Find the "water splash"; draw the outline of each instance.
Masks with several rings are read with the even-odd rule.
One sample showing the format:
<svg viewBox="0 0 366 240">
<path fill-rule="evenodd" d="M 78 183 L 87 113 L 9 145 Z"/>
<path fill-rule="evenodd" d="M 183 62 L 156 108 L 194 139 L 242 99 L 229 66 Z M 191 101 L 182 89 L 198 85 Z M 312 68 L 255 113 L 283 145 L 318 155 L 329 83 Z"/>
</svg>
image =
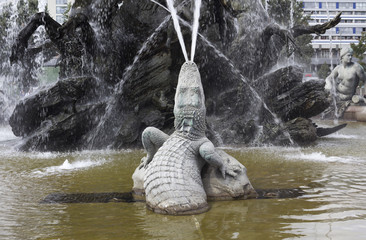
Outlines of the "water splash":
<svg viewBox="0 0 366 240">
<path fill-rule="evenodd" d="M 179 42 L 180 42 L 181 48 L 186 62 L 188 62 L 188 56 L 184 41 L 184 40 L 180 26 L 177 13 L 175 8 L 174 7 L 174 1 L 172 0 L 167 0 L 167 4 L 168 8 L 169 9 L 172 16 L 173 24 L 177 34 Z"/>
<path fill-rule="evenodd" d="M 105 163 L 106 161 L 105 159 L 101 159 L 93 161 L 92 160 L 78 161 L 77 161 L 70 163 L 68 159 L 67 159 L 60 165 L 47 167 L 40 170 L 37 170 L 33 171 L 33 174 L 40 176 L 59 174 L 75 171 L 80 170 L 87 169 L 87 168 L 99 166 Z"/>
<path fill-rule="evenodd" d="M 294 0 L 291 0 L 290 3 L 290 30 L 293 29 L 294 25 Z M 288 45 L 290 46 L 291 45 L 290 49 L 291 53 L 290 57 L 289 60 L 290 58 L 290 63 L 293 65 L 295 62 L 295 57 L 294 48 L 293 44 Z"/>
<path fill-rule="evenodd" d="M 6 22 L 4 44 L 0 50 L 2 58 L 0 61 L 0 102 L 3 103 L 0 110 L 0 121 L 7 122 L 14 109 L 17 102 L 23 97 L 27 95 L 39 86 L 39 77 L 43 72 L 42 68 L 45 57 L 42 53 L 38 53 L 32 61 L 26 60 L 23 64 L 22 62 L 11 64 L 9 58 L 10 58 L 12 46 L 16 42 L 18 35 L 21 30 L 22 25 L 27 23 L 23 21 L 25 17 L 30 17 L 28 12 L 20 14 L 19 13 L 18 7 L 22 7 L 22 10 L 30 10 L 27 1 L 22 5 L 17 6 L 20 1 L 16 0 L 3 6 L 3 11 L 8 11 L 9 16 Z M 45 28 L 38 28 L 29 43 L 29 47 L 38 47 L 43 45 L 45 41 Z M 30 58 L 29 57 L 26 51 L 23 56 L 20 57 Z"/>
<path fill-rule="evenodd" d="M 17 138 L 13 133 L 11 130 L 12 129 L 8 126 L 0 126 L 0 142 L 15 139 Z"/>
<path fill-rule="evenodd" d="M 171 17 L 172 16 L 166 16 L 162 22 L 155 30 L 147 39 L 143 44 L 134 58 L 132 64 L 127 67 L 124 71 L 122 76 L 122 80 L 118 83 L 114 89 L 114 94 L 111 95 L 107 101 L 107 105 L 105 113 L 99 121 L 95 131 L 88 137 L 89 147 L 92 148 L 95 146 L 97 137 L 100 136 L 108 119 L 114 114 L 114 107 L 118 104 L 114 102 L 120 100 L 112 96 L 119 96 L 119 94 L 122 90 L 125 82 L 131 75 L 132 71 L 136 65 L 140 62 L 140 58 L 149 50 L 150 45 L 154 44 L 157 40 L 159 33 L 165 28 L 166 28 Z"/>
<path fill-rule="evenodd" d="M 348 163 L 352 163 L 360 161 L 361 160 L 351 156 L 328 156 L 321 152 L 315 152 L 309 153 L 297 152 L 299 153 L 287 154 L 284 156 L 288 159 L 296 159 L 312 161 L 325 162 L 337 162 Z"/>
<path fill-rule="evenodd" d="M 332 37 L 333 39 L 331 31 L 326 31 L 329 32 L 329 38 L 330 42 L 328 43 L 330 43 L 329 50 L 329 56 L 330 60 L 331 70 L 333 70 L 333 52 Z M 329 10 L 328 1 L 326 1 L 327 16 L 327 20 L 329 23 L 330 19 L 330 15 Z"/>
<path fill-rule="evenodd" d="M 340 115 L 338 111 L 337 100 L 336 82 L 333 76 L 329 76 L 329 77 L 331 81 L 331 92 L 332 102 L 334 109 L 334 124 L 336 124 L 337 125 L 339 121 Z"/>
<path fill-rule="evenodd" d="M 191 54 L 191 60 L 193 63 L 194 59 L 195 51 L 196 47 L 197 35 L 198 35 L 199 21 L 201 4 L 201 0 L 196 0 L 195 3 L 195 7 L 193 19 L 192 36 Z"/>
<path fill-rule="evenodd" d="M 273 118 L 274 122 L 278 125 L 283 129 L 285 129 L 284 124 L 281 119 L 278 118 L 276 114 L 272 112 L 264 101 L 260 96 L 256 90 L 251 86 L 249 82 L 242 74 L 229 58 L 205 37 L 197 31 L 197 35 L 207 44 L 207 46 L 211 47 L 217 55 L 218 56 L 224 59 L 229 65 L 231 69 L 232 73 L 238 75 L 242 82 L 249 87 L 250 90 L 256 98 L 270 114 Z M 189 23 L 183 19 L 178 16 L 177 15 L 178 20 L 185 26 L 191 29 L 192 31 L 193 27 L 190 23 Z M 294 141 L 291 137 L 288 131 L 284 131 L 284 135 L 289 141 L 291 145 L 295 145 Z M 257 103 L 256 108 L 256 112 L 259 112 L 261 105 Z M 169 11 L 171 11 L 160 4 L 157 4 L 165 9 L 165 10 Z M 262 136 L 260 135 L 261 131 L 259 131 L 260 133 L 256 135 L 258 137 Z M 259 129 L 262 129 L 262 126 L 259 126 Z M 257 141 L 257 138 L 253 141 Z M 156 1 L 152 0 L 150 0 L 154 2 Z"/>
</svg>

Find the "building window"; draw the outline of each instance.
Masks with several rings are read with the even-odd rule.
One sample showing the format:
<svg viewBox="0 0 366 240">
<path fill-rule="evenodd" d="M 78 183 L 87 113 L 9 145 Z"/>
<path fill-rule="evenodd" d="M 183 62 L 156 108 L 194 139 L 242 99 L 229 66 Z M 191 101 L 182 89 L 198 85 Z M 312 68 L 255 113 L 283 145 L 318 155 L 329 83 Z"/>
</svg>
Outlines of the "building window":
<svg viewBox="0 0 366 240">
<path fill-rule="evenodd" d="M 56 14 L 63 14 L 66 10 L 68 8 L 60 6 L 56 6 Z"/>
<path fill-rule="evenodd" d="M 304 2 L 303 5 L 304 3 L 304 8 L 308 8 L 312 9 L 316 8 L 316 3 L 314 2 Z"/>
<path fill-rule="evenodd" d="M 344 23 L 353 23 L 353 20 L 343 20 L 342 18 L 341 22 Z"/>
<path fill-rule="evenodd" d="M 355 3 L 356 7 L 354 8 L 359 9 L 366 9 L 366 2 L 361 2 L 363 3 L 360 2 Z"/>
<path fill-rule="evenodd" d="M 323 8 L 322 7 L 322 2 L 319 2 L 319 9 Z"/>
<path fill-rule="evenodd" d="M 339 3 L 338 4 L 338 8 L 341 9 L 353 9 L 353 3 L 349 2 L 341 2 Z"/>
<path fill-rule="evenodd" d="M 67 5 L 67 0 L 56 0 L 56 4 L 59 5 Z"/>
<path fill-rule="evenodd" d="M 336 3 L 334 2 L 326 2 L 325 4 L 325 8 L 332 9 L 336 8 Z"/>
<path fill-rule="evenodd" d="M 355 15 L 366 15 L 366 12 L 364 11 L 355 11 Z"/>
<path fill-rule="evenodd" d="M 61 24 L 65 21 L 65 19 L 63 15 L 56 15 L 56 21 Z"/>
</svg>

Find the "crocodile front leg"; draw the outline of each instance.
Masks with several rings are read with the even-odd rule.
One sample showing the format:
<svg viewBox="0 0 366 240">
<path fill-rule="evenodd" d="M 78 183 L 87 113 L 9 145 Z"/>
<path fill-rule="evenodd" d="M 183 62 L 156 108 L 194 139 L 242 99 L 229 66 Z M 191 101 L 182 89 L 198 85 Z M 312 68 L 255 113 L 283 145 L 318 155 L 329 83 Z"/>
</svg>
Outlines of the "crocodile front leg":
<svg viewBox="0 0 366 240">
<path fill-rule="evenodd" d="M 148 127 L 143 131 L 142 136 L 142 142 L 143 146 L 147 153 L 147 156 L 143 158 L 140 167 L 147 167 L 147 166 L 151 161 L 158 150 L 169 137 L 169 135 L 154 127 Z"/>
<path fill-rule="evenodd" d="M 224 158 L 217 152 L 212 142 L 208 141 L 207 141 L 200 146 L 199 151 L 200 154 L 203 159 L 211 165 L 219 169 L 223 177 L 225 180 L 226 174 L 231 176 L 232 177 L 236 177 L 241 171 L 240 167 L 241 166 L 228 164 L 230 162 L 226 162 Z"/>
</svg>

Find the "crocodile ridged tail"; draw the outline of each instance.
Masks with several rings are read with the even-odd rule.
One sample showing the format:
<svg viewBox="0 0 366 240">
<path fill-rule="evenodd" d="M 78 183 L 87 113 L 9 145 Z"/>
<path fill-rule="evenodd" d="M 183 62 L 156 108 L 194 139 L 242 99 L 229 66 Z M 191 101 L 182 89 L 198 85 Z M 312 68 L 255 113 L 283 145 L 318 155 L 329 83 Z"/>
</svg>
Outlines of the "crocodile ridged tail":
<svg viewBox="0 0 366 240">
<path fill-rule="evenodd" d="M 183 138 L 178 136 L 174 136 L 169 138 L 157 152 L 146 170 L 144 185 L 146 196 L 146 202 L 148 207 L 155 212 L 165 214 L 178 215 L 202 213 L 208 210 L 207 198 L 203 186 L 200 173 L 202 165 L 198 156 L 195 155 L 198 151 L 192 147 L 192 141 Z"/>
</svg>

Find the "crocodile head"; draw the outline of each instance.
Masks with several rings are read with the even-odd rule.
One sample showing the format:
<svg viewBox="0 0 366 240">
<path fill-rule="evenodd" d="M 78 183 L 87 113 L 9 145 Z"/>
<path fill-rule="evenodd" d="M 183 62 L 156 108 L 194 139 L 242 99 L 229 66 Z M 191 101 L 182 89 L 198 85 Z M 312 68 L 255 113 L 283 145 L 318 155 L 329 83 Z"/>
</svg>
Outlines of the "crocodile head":
<svg viewBox="0 0 366 240">
<path fill-rule="evenodd" d="M 204 93 L 199 72 L 197 66 L 194 62 L 185 62 L 182 66 L 180 72 L 175 97 L 174 113 L 175 119 L 175 130 L 189 137 L 201 137 L 205 135 L 206 125 L 205 121 L 206 113 Z"/>
</svg>

